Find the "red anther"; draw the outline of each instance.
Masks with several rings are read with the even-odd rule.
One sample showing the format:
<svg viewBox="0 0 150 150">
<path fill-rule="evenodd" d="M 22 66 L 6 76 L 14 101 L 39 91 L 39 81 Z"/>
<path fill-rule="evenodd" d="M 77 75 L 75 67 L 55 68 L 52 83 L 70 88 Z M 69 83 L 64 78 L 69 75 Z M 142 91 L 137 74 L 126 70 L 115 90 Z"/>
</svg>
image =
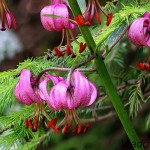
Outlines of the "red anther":
<svg viewBox="0 0 150 150">
<path fill-rule="evenodd" d="M 138 62 L 136 62 L 136 64 L 139 68 L 140 70 L 144 71 L 145 70 L 144 63 Z"/>
<path fill-rule="evenodd" d="M 30 128 L 32 129 L 33 126 L 32 123 L 31 119 L 29 119 L 28 122 Z"/>
<path fill-rule="evenodd" d="M 62 130 L 62 133 L 65 134 L 68 132 L 72 124 L 72 121 L 70 121 L 68 125 L 67 123 Z"/>
<path fill-rule="evenodd" d="M 86 42 L 84 45 L 81 41 L 80 46 L 79 53 L 82 53 L 86 48 Z"/>
<path fill-rule="evenodd" d="M 66 47 L 66 54 L 67 56 L 71 55 L 71 47 L 72 46 L 68 45 Z"/>
<path fill-rule="evenodd" d="M 65 125 L 63 129 L 62 128 L 62 133 L 65 134 L 68 132 L 68 125 L 69 124 Z"/>
<path fill-rule="evenodd" d="M 89 122 L 85 125 L 84 132 L 85 133 L 86 133 L 90 126 L 90 122 Z"/>
<path fill-rule="evenodd" d="M 55 131 L 53 132 L 59 133 L 59 129 L 55 127 L 56 124 L 58 119 L 57 118 L 53 118 L 48 124 L 47 127 L 48 129 L 51 128 Z"/>
<path fill-rule="evenodd" d="M 52 125 L 55 126 L 57 122 L 58 119 L 57 118 L 53 118 L 48 124 L 47 126 L 48 130 L 51 126 L 52 128 Z"/>
<path fill-rule="evenodd" d="M 90 124 L 92 123 L 88 122 L 87 122 L 85 126 L 86 127 L 90 127 Z"/>
<path fill-rule="evenodd" d="M 111 22 L 113 15 L 113 13 L 111 13 L 107 15 L 107 19 L 106 24 L 108 27 Z"/>
<path fill-rule="evenodd" d="M 79 124 L 77 128 L 77 133 L 80 134 L 82 130 L 82 124 Z"/>
<path fill-rule="evenodd" d="M 34 124 L 32 130 L 34 132 L 36 132 L 38 127 L 38 120 L 39 120 L 37 116 L 34 120 Z"/>
<path fill-rule="evenodd" d="M 74 16 L 74 20 L 81 26 L 84 26 L 85 24 L 85 23 L 84 19 L 82 15 L 77 15 L 79 16 Z"/>
<path fill-rule="evenodd" d="M 96 15 L 96 18 L 99 24 L 101 24 L 101 22 L 100 15 L 97 11 L 95 15 Z"/>
<path fill-rule="evenodd" d="M 28 119 L 25 119 L 25 124 L 27 130 L 29 126 L 29 124 Z"/>
<path fill-rule="evenodd" d="M 54 47 L 54 50 L 56 54 L 58 57 L 62 57 L 64 54 L 56 47 Z"/>
<path fill-rule="evenodd" d="M 72 131 L 73 134 L 77 133 L 78 128 L 78 124 Z"/>
<path fill-rule="evenodd" d="M 136 64 L 139 68 L 140 70 L 144 71 L 147 70 L 145 71 L 150 71 L 150 62 L 143 62 L 145 63 L 140 62 L 136 62 Z"/>
<path fill-rule="evenodd" d="M 54 131 L 55 133 L 59 133 L 59 129 L 57 128 L 53 125 L 51 127 Z"/>
</svg>

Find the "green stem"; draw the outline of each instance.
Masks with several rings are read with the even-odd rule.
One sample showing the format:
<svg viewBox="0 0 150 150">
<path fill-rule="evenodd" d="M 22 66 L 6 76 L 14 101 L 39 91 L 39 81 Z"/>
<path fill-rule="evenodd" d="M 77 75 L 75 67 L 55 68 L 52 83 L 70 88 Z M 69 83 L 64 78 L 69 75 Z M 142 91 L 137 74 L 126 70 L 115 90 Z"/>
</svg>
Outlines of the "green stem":
<svg viewBox="0 0 150 150">
<path fill-rule="evenodd" d="M 99 45 L 97 48 L 95 42 L 88 27 L 86 26 L 83 27 L 79 26 L 81 33 L 85 40 L 88 47 L 95 52 L 95 62 L 97 69 L 99 75 L 105 87 L 107 93 L 115 109 L 122 124 L 131 142 L 132 143 L 136 143 L 140 142 L 140 141 L 137 135 L 129 118 L 127 113 L 124 108 L 123 104 L 117 92 L 117 91 L 112 82 L 108 72 L 104 63 L 101 55 L 99 51 Z M 68 0 L 69 4 L 74 15 L 75 16 L 79 16 L 77 15 L 82 14 L 78 4 L 76 0 Z M 140 147 L 134 146 L 134 149 L 137 150 L 143 150 L 143 147 Z"/>
</svg>

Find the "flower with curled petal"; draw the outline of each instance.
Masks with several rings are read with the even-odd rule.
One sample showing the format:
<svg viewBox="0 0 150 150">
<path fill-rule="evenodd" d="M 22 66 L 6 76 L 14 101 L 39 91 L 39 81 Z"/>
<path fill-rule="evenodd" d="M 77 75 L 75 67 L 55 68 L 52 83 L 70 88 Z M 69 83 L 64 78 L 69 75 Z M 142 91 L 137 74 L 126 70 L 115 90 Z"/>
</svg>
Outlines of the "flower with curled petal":
<svg viewBox="0 0 150 150">
<path fill-rule="evenodd" d="M 72 47 L 70 41 L 70 37 L 80 46 L 80 52 L 85 50 L 86 48 L 86 43 L 84 47 L 80 45 L 81 45 L 75 38 L 71 29 L 73 29 L 77 26 L 69 20 L 69 13 L 67 4 L 62 0 L 52 0 L 52 4 L 48 6 L 45 6 L 41 11 L 41 21 L 44 28 L 49 31 L 54 31 L 52 30 L 58 31 L 62 31 L 62 39 L 60 45 L 58 47 L 54 47 L 55 54 L 59 57 L 63 56 L 65 54 L 59 50 L 62 45 L 66 33 L 67 42 L 66 51 L 66 55 L 71 55 L 73 59 L 75 56 L 75 55 L 72 49 Z M 44 16 L 46 15 L 54 15 L 52 16 Z M 82 47 L 82 49 L 81 48 Z"/>
<path fill-rule="evenodd" d="M 40 120 L 42 125 L 42 126 L 49 129 L 50 127 L 57 133 L 60 131 L 55 127 L 57 120 L 58 119 L 54 119 L 50 120 L 44 107 L 42 96 L 40 93 L 36 84 L 36 77 L 34 76 L 33 75 L 30 70 L 24 69 L 21 72 L 19 81 L 16 86 L 14 90 L 14 94 L 17 100 L 22 103 L 28 105 L 30 105 L 34 103 L 34 111 L 33 115 L 29 118 L 25 120 L 25 122 L 26 128 L 30 127 L 34 133 L 35 132 L 36 132 L 38 128 L 39 122 Z M 47 118 L 50 124 L 46 125 L 45 118 Z M 43 81 L 42 77 L 39 82 L 41 82 Z M 54 80 L 55 82 L 55 79 Z"/>
<path fill-rule="evenodd" d="M 64 5 L 62 0 L 53 0 L 52 3 L 52 5 L 46 6 L 41 10 L 41 21 L 44 28 L 49 31 L 54 31 L 52 30 L 60 31 L 65 28 L 70 29 L 72 29 L 76 26 L 68 20 L 67 20 L 69 17 L 68 7 L 65 3 Z M 43 16 L 46 14 L 50 14 L 54 15 L 59 16 L 59 18 L 51 17 Z"/>
<path fill-rule="evenodd" d="M 6 22 L 9 29 L 11 29 L 13 25 L 16 30 L 17 27 L 16 20 L 13 14 L 12 15 L 12 11 L 11 13 L 10 10 L 8 8 L 5 0 L 0 0 L 0 4 L 1 14 L 1 21 L 2 19 L 1 30 L 0 28 L 1 31 L 5 31 L 6 30 L 5 25 Z"/>
<path fill-rule="evenodd" d="M 33 103 L 42 103 L 43 101 L 40 97 L 38 93 L 38 88 L 35 86 L 34 85 L 36 77 L 34 77 L 30 70 L 25 69 L 24 68 L 21 72 L 19 81 L 16 86 L 14 90 L 14 94 L 16 98 L 18 101 L 27 105 L 31 105 Z"/>
<path fill-rule="evenodd" d="M 65 109 L 66 114 L 64 118 L 60 124 L 59 123 L 59 128 L 62 128 L 62 133 L 66 133 L 70 128 L 73 120 L 75 122 L 76 126 L 76 128 L 71 132 L 74 133 L 81 133 L 82 129 L 82 124 L 84 124 L 80 118 L 79 118 L 77 113 L 74 109 L 80 106 L 85 107 L 83 106 L 88 106 L 94 103 L 97 97 L 97 90 L 96 86 L 85 77 L 81 72 L 77 71 L 76 71 L 72 74 L 71 81 L 71 85 L 69 85 L 67 81 L 60 77 L 55 77 L 55 81 L 54 82 L 53 76 L 49 75 L 49 78 L 47 78 L 40 83 L 39 85 L 39 89 L 44 99 L 53 110 L 60 110 Z M 54 84 L 54 85 L 49 92 L 47 89 L 47 85 L 50 79 Z M 89 127 L 89 123 L 87 123 L 84 128 L 84 132 L 86 132 L 87 128 Z"/>
<path fill-rule="evenodd" d="M 134 20 L 131 24 L 128 31 L 128 37 L 131 42 L 136 46 L 138 47 L 143 46 L 150 47 L 150 12 L 145 12 L 143 16 Z"/>
</svg>

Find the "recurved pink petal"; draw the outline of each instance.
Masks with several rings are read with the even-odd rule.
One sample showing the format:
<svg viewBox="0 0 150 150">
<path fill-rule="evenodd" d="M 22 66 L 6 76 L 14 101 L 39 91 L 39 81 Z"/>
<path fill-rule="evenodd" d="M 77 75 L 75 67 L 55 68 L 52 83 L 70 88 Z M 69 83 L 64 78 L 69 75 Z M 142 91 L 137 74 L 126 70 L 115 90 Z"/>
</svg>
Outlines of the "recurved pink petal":
<svg viewBox="0 0 150 150">
<path fill-rule="evenodd" d="M 64 27 L 64 18 L 61 17 L 65 17 L 69 14 L 65 14 L 67 13 L 66 10 L 66 5 L 62 4 L 57 4 L 59 5 L 54 5 L 55 9 L 54 7 L 54 14 L 58 16 L 62 16 L 58 18 L 53 18 L 54 20 L 54 24 L 56 32 L 57 31 L 61 31 Z"/>
<path fill-rule="evenodd" d="M 48 101 L 47 101 L 49 105 L 53 107 L 55 110 L 63 109 L 67 108 L 65 109 L 68 109 L 68 100 L 70 99 L 67 99 L 67 95 L 68 85 L 66 82 L 67 81 L 62 81 L 60 82 L 54 86 L 52 88 L 50 92 L 50 97 Z"/>
<path fill-rule="evenodd" d="M 91 89 L 90 87 L 91 91 L 91 94 L 89 102 L 87 106 L 88 106 L 94 103 L 97 97 L 98 92 L 96 86 L 91 82 L 90 81 L 90 85 Z"/>
<path fill-rule="evenodd" d="M 44 101 L 39 97 L 38 93 L 36 93 L 36 89 L 35 89 L 31 86 L 31 82 L 32 74 L 30 71 L 31 70 L 23 69 L 21 72 L 19 81 L 15 88 L 14 93 L 17 99 L 21 102 L 25 104 L 29 105 L 34 102 L 42 103 L 40 102 Z"/>
<path fill-rule="evenodd" d="M 72 81 L 72 85 L 74 86 L 74 97 L 73 101 L 76 107 L 79 106 L 86 106 L 90 105 L 96 100 L 97 94 L 97 90 L 95 85 L 87 79 L 87 77 L 80 72 L 77 71 L 73 73 L 73 77 L 71 78 L 74 78 L 70 81 Z"/>
<path fill-rule="evenodd" d="M 39 92 L 42 99 L 47 101 L 50 107 L 54 109 L 58 109 L 57 108 L 54 104 L 56 103 L 54 103 L 55 99 L 54 102 L 50 97 L 50 91 L 48 91 L 48 87 L 47 86 L 49 81 L 51 80 L 53 83 L 55 85 L 61 81 L 65 81 L 64 80 L 62 77 L 50 75 L 51 74 L 45 74 L 45 78 L 46 76 L 45 80 L 42 81 L 39 85 Z"/>
<path fill-rule="evenodd" d="M 146 45 L 146 37 L 144 31 L 144 22 L 148 19 L 146 18 L 139 18 L 135 20 L 134 20 L 130 26 L 128 32 L 128 37 L 133 44 L 137 46 L 141 46 Z"/>
<path fill-rule="evenodd" d="M 43 15 L 48 14 L 54 14 L 54 5 L 50 5 L 52 6 L 47 6 L 42 9 L 40 14 L 41 18 L 41 22 L 43 26 L 46 30 L 51 31 L 55 30 L 54 21 L 53 20 L 54 18 L 46 16 Z"/>
<path fill-rule="evenodd" d="M 24 89 L 21 88 L 18 82 L 14 90 L 14 94 L 17 100 L 22 103 L 27 105 L 31 105 L 33 102 L 28 95 L 27 96 L 24 90 Z"/>
</svg>

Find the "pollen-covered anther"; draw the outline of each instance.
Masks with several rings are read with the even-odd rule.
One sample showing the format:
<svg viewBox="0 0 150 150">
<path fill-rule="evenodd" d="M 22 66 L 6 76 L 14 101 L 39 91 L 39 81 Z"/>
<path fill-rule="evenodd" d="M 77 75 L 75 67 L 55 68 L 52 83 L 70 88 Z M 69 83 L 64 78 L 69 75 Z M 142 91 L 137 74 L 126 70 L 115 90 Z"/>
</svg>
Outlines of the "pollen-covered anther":
<svg viewBox="0 0 150 150">
<path fill-rule="evenodd" d="M 97 11 L 95 15 L 97 20 L 99 24 L 101 24 L 101 20 L 100 15 Z"/>
<path fill-rule="evenodd" d="M 107 18 L 106 25 L 109 26 L 112 20 L 113 14 L 114 13 L 111 13 L 107 15 Z"/>
<path fill-rule="evenodd" d="M 55 133 L 59 133 L 59 130 L 56 126 L 57 121 L 58 119 L 57 118 L 53 118 L 48 124 L 47 127 L 48 129 L 52 128 L 53 129 Z"/>
<path fill-rule="evenodd" d="M 80 46 L 79 53 L 82 53 L 86 48 L 86 42 L 84 45 L 81 41 Z"/>
<path fill-rule="evenodd" d="M 80 134 L 82 130 L 82 124 L 79 124 L 77 128 L 77 133 Z"/>
<path fill-rule="evenodd" d="M 86 133 L 90 126 L 90 122 L 86 123 L 86 124 L 84 128 L 84 133 Z"/>
<path fill-rule="evenodd" d="M 136 62 L 137 67 L 141 70 L 144 71 L 150 71 L 150 62 Z"/>
<path fill-rule="evenodd" d="M 68 124 L 64 126 L 62 130 L 62 133 L 65 134 L 68 132 L 71 126 Z"/>
<path fill-rule="evenodd" d="M 78 16 L 74 16 L 74 20 L 81 26 L 85 26 L 85 22 L 83 17 L 80 13 Z"/>
<path fill-rule="evenodd" d="M 28 123 L 30 128 L 32 129 L 33 127 L 32 120 L 30 119 L 29 118 Z"/>
<path fill-rule="evenodd" d="M 77 133 L 78 127 L 78 125 L 76 125 L 76 127 L 72 130 L 72 134 L 73 134 Z"/>
<path fill-rule="evenodd" d="M 56 47 L 54 47 L 55 54 L 59 57 L 62 57 L 64 55 L 63 52 L 62 52 Z"/>
</svg>

